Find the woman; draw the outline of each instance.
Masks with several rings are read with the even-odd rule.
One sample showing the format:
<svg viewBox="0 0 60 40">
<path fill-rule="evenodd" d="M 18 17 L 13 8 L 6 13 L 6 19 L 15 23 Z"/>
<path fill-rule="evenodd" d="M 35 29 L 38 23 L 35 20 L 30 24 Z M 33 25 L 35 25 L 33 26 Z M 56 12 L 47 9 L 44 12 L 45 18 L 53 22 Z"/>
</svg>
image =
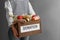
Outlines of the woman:
<svg viewBox="0 0 60 40">
<path fill-rule="evenodd" d="M 35 13 L 32 7 L 30 2 L 28 1 L 30 0 L 7 0 L 5 3 L 6 12 L 6 16 L 8 23 L 9 28 L 8 31 L 9 39 L 12 40 L 29 40 L 29 36 L 21 38 L 17 38 L 16 34 L 17 35 L 18 35 L 16 30 L 13 30 L 16 32 L 12 32 L 11 27 L 13 20 L 12 21 L 8 21 L 11 19 L 9 17 L 11 13 L 12 17 L 13 15 L 17 15 L 28 14 L 34 15 Z M 15 28 L 14 27 L 14 29 L 15 29 Z M 14 35 L 13 36 L 13 34 L 14 34 Z"/>
</svg>

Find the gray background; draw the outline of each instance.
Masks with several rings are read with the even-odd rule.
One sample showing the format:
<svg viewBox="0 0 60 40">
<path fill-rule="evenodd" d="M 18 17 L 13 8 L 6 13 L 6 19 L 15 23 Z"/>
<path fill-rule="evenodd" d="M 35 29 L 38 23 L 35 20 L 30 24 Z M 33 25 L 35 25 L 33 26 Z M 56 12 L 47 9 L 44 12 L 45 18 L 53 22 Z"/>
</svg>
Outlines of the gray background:
<svg viewBox="0 0 60 40">
<path fill-rule="evenodd" d="M 36 13 L 40 15 L 42 22 L 42 33 L 41 34 L 34 35 L 30 37 L 30 40 L 60 40 L 60 0 L 30 0 L 34 8 L 34 9 L 36 11 Z M 6 14 L 5 14 L 5 10 L 2 7 L 0 7 L 0 12 L 1 14 L 0 14 L 0 40 L 8 40 L 8 35 L 7 35 L 8 27 L 7 27 L 6 18 L 5 18 L 6 16 L 5 16 Z M 4 4 L 0 1 L 0 5 L 1 3 Z M 3 6 L 2 4 L 1 6 Z M 1 9 L 2 8 L 2 10 Z M 2 12 L 1 12 L 2 11 Z M 4 16 L 3 16 L 4 15 Z"/>
<path fill-rule="evenodd" d="M 42 34 L 39 34 L 31 37 L 31 40 L 60 40 L 60 0 L 30 0 L 37 14 L 38 13 L 40 15 L 42 22 L 42 30 L 43 30 Z"/>
</svg>

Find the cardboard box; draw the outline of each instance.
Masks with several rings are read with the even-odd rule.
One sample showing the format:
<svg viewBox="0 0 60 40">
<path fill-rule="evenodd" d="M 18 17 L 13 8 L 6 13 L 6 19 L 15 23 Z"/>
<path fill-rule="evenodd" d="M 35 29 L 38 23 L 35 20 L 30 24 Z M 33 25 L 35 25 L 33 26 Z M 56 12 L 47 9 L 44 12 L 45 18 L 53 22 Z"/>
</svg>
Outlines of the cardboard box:
<svg viewBox="0 0 60 40">
<path fill-rule="evenodd" d="M 29 36 L 41 33 L 42 29 L 41 31 L 41 20 L 37 20 L 37 21 L 32 20 L 32 21 L 21 23 L 18 21 L 17 22 L 14 27 L 15 27 L 18 33 L 18 37 L 20 38 L 21 37 Z"/>
</svg>

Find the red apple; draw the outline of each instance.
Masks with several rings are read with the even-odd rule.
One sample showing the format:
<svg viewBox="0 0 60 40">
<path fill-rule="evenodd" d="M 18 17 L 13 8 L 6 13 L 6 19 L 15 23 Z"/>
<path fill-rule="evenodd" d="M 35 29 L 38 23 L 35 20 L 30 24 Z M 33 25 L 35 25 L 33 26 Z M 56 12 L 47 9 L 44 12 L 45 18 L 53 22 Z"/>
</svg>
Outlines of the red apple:
<svg viewBox="0 0 60 40">
<path fill-rule="evenodd" d="M 41 18 L 38 16 L 33 16 L 32 19 L 35 20 L 39 20 Z"/>
<path fill-rule="evenodd" d="M 23 16 L 17 16 L 17 19 L 23 19 Z"/>
</svg>

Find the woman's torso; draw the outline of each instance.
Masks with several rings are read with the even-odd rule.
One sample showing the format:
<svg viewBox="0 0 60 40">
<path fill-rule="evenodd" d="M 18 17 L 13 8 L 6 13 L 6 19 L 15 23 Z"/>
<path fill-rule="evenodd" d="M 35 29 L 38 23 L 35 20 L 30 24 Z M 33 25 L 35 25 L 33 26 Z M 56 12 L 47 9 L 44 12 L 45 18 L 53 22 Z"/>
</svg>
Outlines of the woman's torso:
<svg viewBox="0 0 60 40">
<path fill-rule="evenodd" d="M 24 13 L 28 13 L 29 7 L 28 9 L 28 4 L 29 0 L 10 0 L 11 4 L 13 9 L 14 15 L 20 15 Z"/>
</svg>

